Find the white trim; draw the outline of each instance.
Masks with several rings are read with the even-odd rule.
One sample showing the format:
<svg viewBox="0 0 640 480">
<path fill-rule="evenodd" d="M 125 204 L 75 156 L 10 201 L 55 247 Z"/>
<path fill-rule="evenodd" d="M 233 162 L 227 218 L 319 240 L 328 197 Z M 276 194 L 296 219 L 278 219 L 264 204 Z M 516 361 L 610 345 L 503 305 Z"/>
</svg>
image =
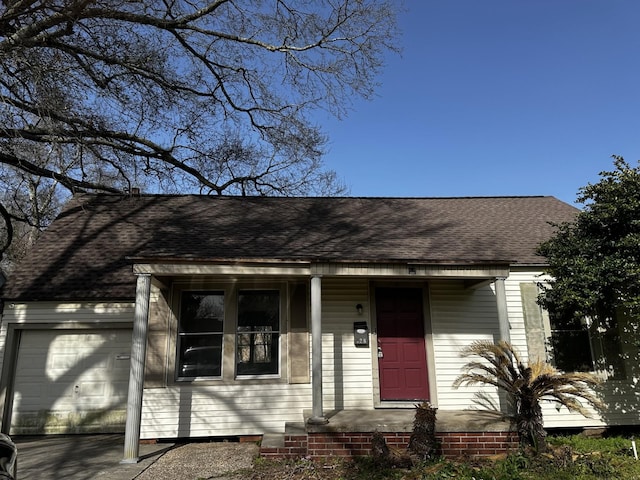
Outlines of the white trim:
<svg viewBox="0 0 640 480">
<path fill-rule="evenodd" d="M 171 275 L 228 275 L 232 276 L 236 275 L 241 276 L 306 276 L 310 275 L 310 270 L 309 266 L 290 265 L 286 262 L 275 262 L 272 266 L 244 264 L 240 265 L 218 264 L 134 264 L 133 269 L 134 273 L 145 273 L 162 276 Z"/>
<path fill-rule="evenodd" d="M 507 277 L 509 273 L 509 264 L 453 265 L 438 265 L 411 263 L 343 262 L 294 262 L 273 260 L 269 262 L 242 261 L 213 264 L 197 263 L 161 263 L 157 264 L 143 263 L 133 264 L 133 270 L 135 274 L 148 274 L 164 276 L 173 275 L 275 276 L 338 276 L 395 277 L 409 279 L 428 278 L 474 279 L 479 280 L 500 277 Z"/>
</svg>

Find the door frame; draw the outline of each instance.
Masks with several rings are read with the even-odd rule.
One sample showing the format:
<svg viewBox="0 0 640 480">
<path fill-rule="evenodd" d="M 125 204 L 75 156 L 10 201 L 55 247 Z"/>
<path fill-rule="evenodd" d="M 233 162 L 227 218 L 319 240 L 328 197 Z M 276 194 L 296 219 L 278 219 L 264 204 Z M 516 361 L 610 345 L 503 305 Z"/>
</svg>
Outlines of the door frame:
<svg viewBox="0 0 640 480">
<path fill-rule="evenodd" d="M 435 359 L 433 347 L 433 338 L 431 322 L 430 295 L 428 282 L 404 281 L 399 280 L 386 282 L 369 282 L 369 292 L 371 320 L 371 339 L 372 373 L 373 399 L 374 408 L 414 408 L 416 401 L 385 401 L 381 400 L 379 367 L 377 353 L 377 323 L 376 288 L 415 288 L 422 289 L 424 343 L 425 343 L 430 404 L 436 408 L 438 407 L 437 398 Z"/>
</svg>

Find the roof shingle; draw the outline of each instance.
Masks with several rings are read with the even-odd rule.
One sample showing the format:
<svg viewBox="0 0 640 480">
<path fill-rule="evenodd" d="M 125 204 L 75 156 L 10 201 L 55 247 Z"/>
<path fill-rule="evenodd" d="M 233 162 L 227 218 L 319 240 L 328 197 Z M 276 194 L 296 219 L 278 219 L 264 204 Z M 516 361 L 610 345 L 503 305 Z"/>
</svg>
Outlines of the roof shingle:
<svg viewBox="0 0 640 480">
<path fill-rule="evenodd" d="M 271 260 L 406 262 L 461 264 L 501 263 L 524 264 L 543 264 L 545 260 L 535 255 L 535 247 L 554 233 L 551 224 L 572 220 L 578 210 L 552 197 L 392 198 L 333 198 L 229 197 L 185 195 L 154 195 L 133 197 L 78 195 L 44 233 L 29 256 L 10 277 L 2 293 L 2 298 L 17 300 L 133 299 L 135 281 L 131 267 L 134 259 L 165 261 Z"/>
</svg>

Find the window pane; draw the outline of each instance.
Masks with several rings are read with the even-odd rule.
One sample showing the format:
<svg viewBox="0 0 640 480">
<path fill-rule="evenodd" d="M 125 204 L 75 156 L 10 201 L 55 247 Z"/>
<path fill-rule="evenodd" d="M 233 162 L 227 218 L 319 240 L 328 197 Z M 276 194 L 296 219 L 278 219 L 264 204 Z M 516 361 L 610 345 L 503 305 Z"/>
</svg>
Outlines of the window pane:
<svg viewBox="0 0 640 480">
<path fill-rule="evenodd" d="M 549 318 L 551 329 L 554 330 L 580 330 L 584 329 L 583 322 L 578 318 L 560 317 L 556 318 L 551 314 Z"/>
<path fill-rule="evenodd" d="M 180 332 L 194 333 L 201 332 L 222 332 L 223 327 L 224 309 L 224 296 L 223 292 L 182 292 L 182 299 L 180 325 Z"/>
<path fill-rule="evenodd" d="M 239 294 L 238 328 L 247 326 L 251 327 L 262 326 L 269 326 L 274 330 L 279 330 L 279 291 L 246 291 Z"/>
<path fill-rule="evenodd" d="M 278 364 L 279 334 L 275 333 L 259 332 L 251 333 L 238 333 L 237 358 L 237 375 L 243 375 L 274 374 L 278 374 Z"/>
<path fill-rule="evenodd" d="M 237 375 L 278 374 L 279 361 L 279 291 L 241 291 L 238 298 L 238 321 L 236 346 Z"/>
<path fill-rule="evenodd" d="M 579 330 L 552 331 L 551 344 L 553 351 L 553 360 L 555 365 L 558 369 L 566 372 L 581 371 L 592 371 L 594 368 L 592 358 L 589 334 L 587 329 Z"/>
<path fill-rule="evenodd" d="M 620 337 L 617 330 L 613 331 L 608 331 L 603 334 L 601 338 L 604 357 L 604 368 L 609 374 L 609 378 L 617 380 L 623 380 L 627 378 L 625 360 Z"/>
<path fill-rule="evenodd" d="M 596 326 L 601 347 L 601 357 L 598 362 L 601 369 L 607 371 L 607 378 L 615 380 L 622 380 L 627 378 L 625 355 L 622 346 L 622 340 L 620 334 L 621 329 L 620 322 L 628 322 L 626 315 L 622 309 L 616 309 L 614 313 L 604 318 L 600 318 L 599 322 Z"/>
<path fill-rule="evenodd" d="M 178 377 L 185 378 L 212 376 L 221 377 L 224 307 L 224 293 L 213 291 L 183 291 L 181 298 L 181 305 L 179 323 L 177 373 Z"/>
<path fill-rule="evenodd" d="M 210 335 L 189 335 L 180 337 L 178 374 L 181 377 L 221 376 L 222 344 L 223 334 L 212 334 Z"/>
</svg>

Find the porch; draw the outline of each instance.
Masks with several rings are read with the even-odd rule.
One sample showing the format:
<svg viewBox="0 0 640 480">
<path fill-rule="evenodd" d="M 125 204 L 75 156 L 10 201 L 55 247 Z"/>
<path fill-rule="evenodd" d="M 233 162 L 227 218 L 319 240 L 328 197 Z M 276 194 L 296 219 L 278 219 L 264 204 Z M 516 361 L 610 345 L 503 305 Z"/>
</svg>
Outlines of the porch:
<svg viewBox="0 0 640 480">
<path fill-rule="evenodd" d="M 371 451 L 371 435 L 377 431 L 383 434 L 388 445 L 399 448 L 406 448 L 413 430 L 414 409 L 375 409 L 371 410 L 343 410 L 324 413 L 330 422 L 324 425 L 314 425 L 302 421 L 298 423 L 287 423 L 284 434 L 264 434 L 261 445 L 260 455 L 265 458 L 303 458 L 319 459 L 331 457 L 350 458 L 369 455 Z M 489 456 L 518 449 L 518 437 L 510 423 L 493 414 L 476 410 L 437 411 L 436 437 L 440 444 L 440 454 L 446 457 L 475 456 Z M 311 411 L 305 411 L 304 418 L 309 418 Z"/>
<path fill-rule="evenodd" d="M 373 431 L 384 432 L 392 445 L 406 445 L 412 432 L 413 410 L 411 401 L 398 408 L 397 399 L 418 398 L 438 399 L 452 409 L 466 409 L 474 392 L 453 393 L 451 385 L 462 364 L 458 351 L 472 339 L 508 338 L 511 326 L 508 322 L 505 279 L 509 271 L 507 266 L 419 266 L 387 265 L 374 271 L 366 265 L 327 273 L 318 266 L 242 266 L 234 283 L 228 280 L 239 266 L 199 266 L 199 271 L 184 270 L 186 266 L 153 265 L 138 273 L 138 285 L 132 356 L 132 376 L 129 391 L 126 457 L 135 461 L 142 420 L 142 389 L 146 400 L 143 438 L 225 435 L 251 435 L 268 432 L 284 432 L 276 437 L 265 436 L 263 455 L 294 457 L 348 456 L 367 455 Z M 173 383 L 176 373 L 170 354 L 178 349 L 175 322 L 180 322 L 167 297 L 179 298 L 183 289 L 196 286 L 230 300 L 224 323 L 227 355 L 221 360 L 220 378 Z M 278 294 L 281 304 L 281 348 L 273 364 L 280 366 L 273 378 L 245 378 L 237 375 L 234 337 L 237 323 L 237 298 L 243 285 L 267 287 Z M 440 417 L 439 433 L 446 455 L 489 454 L 505 448 L 508 426 L 499 428 L 500 435 L 483 440 L 485 427 L 456 426 Z M 383 358 L 393 362 L 397 352 L 418 352 L 406 360 L 420 364 L 420 376 L 398 383 L 425 386 L 427 391 L 389 391 L 394 382 L 383 382 L 387 370 L 379 368 Z M 401 314 L 410 331 L 401 335 L 381 329 L 381 325 L 399 325 L 394 314 Z M 470 432 L 478 433 L 474 450 L 459 448 L 469 442 L 461 438 Z M 410 345 L 386 345 L 385 340 L 399 338 L 417 339 Z M 355 325 L 365 324 L 364 343 L 357 342 Z M 158 368 L 157 382 L 151 387 L 149 373 L 154 365 Z M 154 331 L 174 337 L 149 341 Z M 162 343 L 164 350 L 136 349 Z M 317 426 L 306 428 L 307 418 Z M 321 426 L 329 415 L 330 425 Z M 379 301 L 386 307 L 378 312 Z M 257 417 L 246 412 L 262 412 Z M 401 304 L 406 311 L 396 312 Z"/>
</svg>

